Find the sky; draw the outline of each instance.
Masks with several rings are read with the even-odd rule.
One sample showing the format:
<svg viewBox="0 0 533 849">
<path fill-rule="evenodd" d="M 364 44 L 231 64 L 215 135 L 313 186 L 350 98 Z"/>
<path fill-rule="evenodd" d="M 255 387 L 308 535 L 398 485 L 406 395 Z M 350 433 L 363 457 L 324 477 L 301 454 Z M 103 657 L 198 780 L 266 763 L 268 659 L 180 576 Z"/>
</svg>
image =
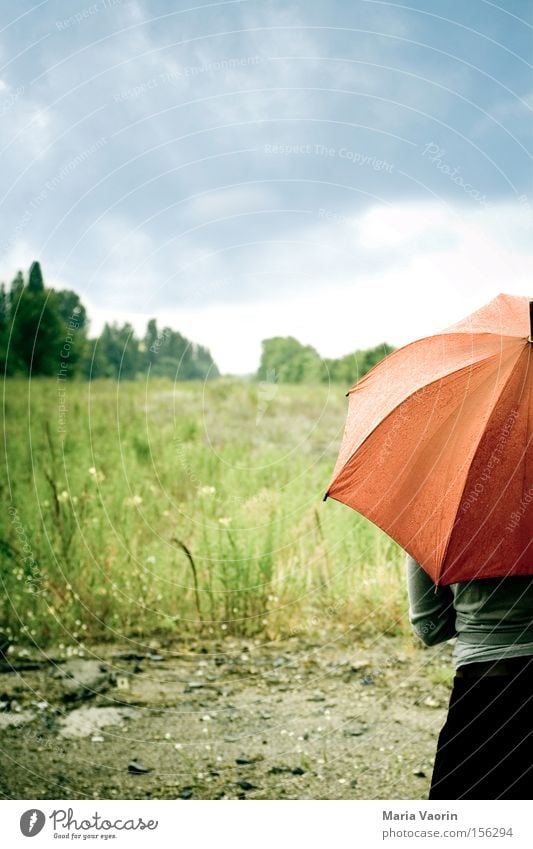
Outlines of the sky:
<svg viewBox="0 0 533 849">
<path fill-rule="evenodd" d="M 48 286 L 78 290 L 89 311 L 92 335 L 98 334 L 107 320 L 130 321 L 140 334 L 151 316 L 209 348 L 222 372 L 250 373 L 259 365 L 262 338 L 290 334 L 328 358 L 385 342 L 398 346 L 452 324 L 501 292 L 533 296 L 533 169 L 532 165 L 533 53 L 533 4 L 528 0 L 414 0 L 404 3 L 386 0 L 235 0 L 201 3 L 160 0 L 19 0 L 15 3 L 0 2 L 0 279 L 7 281 L 38 258 Z"/>
</svg>

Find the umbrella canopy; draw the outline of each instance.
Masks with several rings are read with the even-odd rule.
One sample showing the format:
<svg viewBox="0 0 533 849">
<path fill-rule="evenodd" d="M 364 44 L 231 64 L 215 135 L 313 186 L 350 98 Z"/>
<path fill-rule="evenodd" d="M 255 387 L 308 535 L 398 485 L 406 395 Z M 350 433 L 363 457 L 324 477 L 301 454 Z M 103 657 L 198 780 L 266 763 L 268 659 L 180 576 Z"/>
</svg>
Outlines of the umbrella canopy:
<svg viewBox="0 0 533 849">
<path fill-rule="evenodd" d="M 331 498 L 348 505 L 375 523 L 417 560 L 438 586 L 478 578 L 533 574 L 533 303 L 529 298 L 501 294 L 467 318 L 431 336 L 413 342 L 389 354 L 350 389 L 346 426 L 333 476 L 324 498 Z"/>
</svg>

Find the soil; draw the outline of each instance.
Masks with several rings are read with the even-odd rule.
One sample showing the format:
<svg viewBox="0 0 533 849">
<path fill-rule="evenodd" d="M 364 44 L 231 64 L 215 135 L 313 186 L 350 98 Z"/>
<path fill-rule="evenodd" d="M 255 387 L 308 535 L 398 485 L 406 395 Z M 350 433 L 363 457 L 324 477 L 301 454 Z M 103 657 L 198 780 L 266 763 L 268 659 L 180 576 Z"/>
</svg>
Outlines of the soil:
<svg viewBox="0 0 533 849">
<path fill-rule="evenodd" d="M 386 637 L 358 639 L 322 634 L 316 640 L 300 638 L 271 642 L 230 638 L 214 642 L 191 640 L 186 643 L 94 645 L 81 656 L 10 651 L 0 674 L 0 742 L 4 764 L 0 777 L 2 798 L 27 799 L 239 799 L 427 799 L 437 738 L 446 715 L 453 674 L 449 642 L 428 650 L 410 638 Z"/>
</svg>

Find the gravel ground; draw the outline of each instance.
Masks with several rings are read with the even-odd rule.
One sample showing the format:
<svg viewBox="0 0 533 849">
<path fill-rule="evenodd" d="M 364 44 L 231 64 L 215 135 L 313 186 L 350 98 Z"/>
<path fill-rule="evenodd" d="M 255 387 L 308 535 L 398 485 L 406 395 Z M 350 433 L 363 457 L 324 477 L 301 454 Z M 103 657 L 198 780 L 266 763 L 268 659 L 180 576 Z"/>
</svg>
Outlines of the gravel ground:
<svg viewBox="0 0 533 849">
<path fill-rule="evenodd" d="M 438 733 L 445 719 L 453 674 L 449 642 L 427 651 L 412 638 L 371 638 L 355 640 L 323 633 L 316 640 L 299 638 L 273 642 L 235 639 L 166 644 L 94 645 L 80 658 L 51 651 L 48 655 L 12 652 L 0 675 L 0 743 L 5 761 L 0 777 L 0 792 L 4 798 L 77 799 L 87 798 L 282 799 L 426 799 Z"/>
</svg>

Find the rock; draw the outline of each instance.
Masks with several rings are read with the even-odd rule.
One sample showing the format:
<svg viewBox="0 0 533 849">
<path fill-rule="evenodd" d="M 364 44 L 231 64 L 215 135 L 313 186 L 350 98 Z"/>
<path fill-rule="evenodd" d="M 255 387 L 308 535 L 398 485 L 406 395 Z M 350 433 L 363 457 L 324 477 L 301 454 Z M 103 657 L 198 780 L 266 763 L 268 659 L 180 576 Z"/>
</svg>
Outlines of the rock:
<svg viewBox="0 0 533 849">
<path fill-rule="evenodd" d="M 63 701 L 68 702 L 91 698 L 108 689 L 111 683 L 111 677 L 107 667 L 98 661 L 74 659 L 66 661 L 55 673 L 54 677 L 60 679 L 60 684 L 63 691 Z"/>
<path fill-rule="evenodd" d="M 343 730 L 343 734 L 346 736 L 361 736 L 369 729 L 365 726 L 360 726 L 351 726 Z"/>
<path fill-rule="evenodd" d="M 120 652 L 115 652 L 111 655 L 113 659 L 128 661 L 132 661 L 134 660 L 139 661 L 145 659 L 146 655 L 144 654 L 133 652 L 122 652 L 118 651 Z"/>
<path fill-rule="evenodd" d="M 34 712 L 20 710 L 17 712 L 3 712 L 0 716 L 0 729 L 9 726 L 18 726 L 24 724 L 33 720 L 35 716 Z"/>
<path fill-rule="evenodd" d="M 220 695 L 222 694 L 222 690 L 218 687 L 213 684 L 202 682 L 192 681 L 187 684 L 184 690 L 184 693 L 188 693 L 196 691 L 201 689 L 215 692 Z"/>
<path fill-rule="evenodd" d="M 246 780 L 240 780 L 236 782 L 238 783 L 237 784 L 241 789 L 246 790 L 260 789 L 259 787 Z"/>
<path fill-rule="evenodd" d="M 428 696 L 423 702 L 423 704 L 429 707 L 433 708 L 437 708 L 441 707 L 441 703 L 437 700 L 430 696 Z"/>
<path fill-rule="evenodd" d="M 365 675 L 361 680 L 361 684 L 364 686 L 374 685 L 374 679 L 369 675 Z"/>
<path fill-rule="evenodd" d="M 151 771 L 151 768 L 147 767 L 137 760 L 135 759 L 128 764 L 128 772 L 135 774 L 145 774 Z"/>
<path fill-rule="evenodd" d="M 420 768 L 419 769 L 413 770 L 413 775 L 419 777 L 426 777 L 426 774 L 424 770 Z"/>
<path fill-rule="evenodd" d="M 107 725 L 119 725 L 124 720 L 132 719 L 135 715 L 135 710 L 128 707 L 105 707 L 81 706 L 77 709 L 71 710 L 59 719 L 58 730 L 60 735 L 67 738 L 86 737 L 99 734 L 100 730 Z"/>
<path fill-rule="evenodd" d="M 282 765 L 277 765 L 279 766 L 274 766 L 269 769 L 268 773 L 273 775 L 277 774 L 288 773 L 295 775 L 303 775 L 306 770 L 299 766 L 293 767 Z"/>
<path fill-rule="evenodd" d="M 188 799 L 192 798 L 193 794 L 193 788 L 190 786 L 186 786 L 181 789 L 181 790 L 179 794 L 179 798 L 184 799 Z"/>
<path fill-rule="evenodd" d="M 264 760 L 264 755 L 260 754 L 249 756 L 240 756 L 235 759 L 236 764 L 241 765 L 247 765 L 256 763 L 260 761 Z"/>
<path fill-rule="evenodd" d="M 358 662 L 353 662 L 350 666 L 350 672 L 355 673 L 356 673 L 369 666 L 370 665 L 368 661 L 360 661 Z"/>
</svg>

